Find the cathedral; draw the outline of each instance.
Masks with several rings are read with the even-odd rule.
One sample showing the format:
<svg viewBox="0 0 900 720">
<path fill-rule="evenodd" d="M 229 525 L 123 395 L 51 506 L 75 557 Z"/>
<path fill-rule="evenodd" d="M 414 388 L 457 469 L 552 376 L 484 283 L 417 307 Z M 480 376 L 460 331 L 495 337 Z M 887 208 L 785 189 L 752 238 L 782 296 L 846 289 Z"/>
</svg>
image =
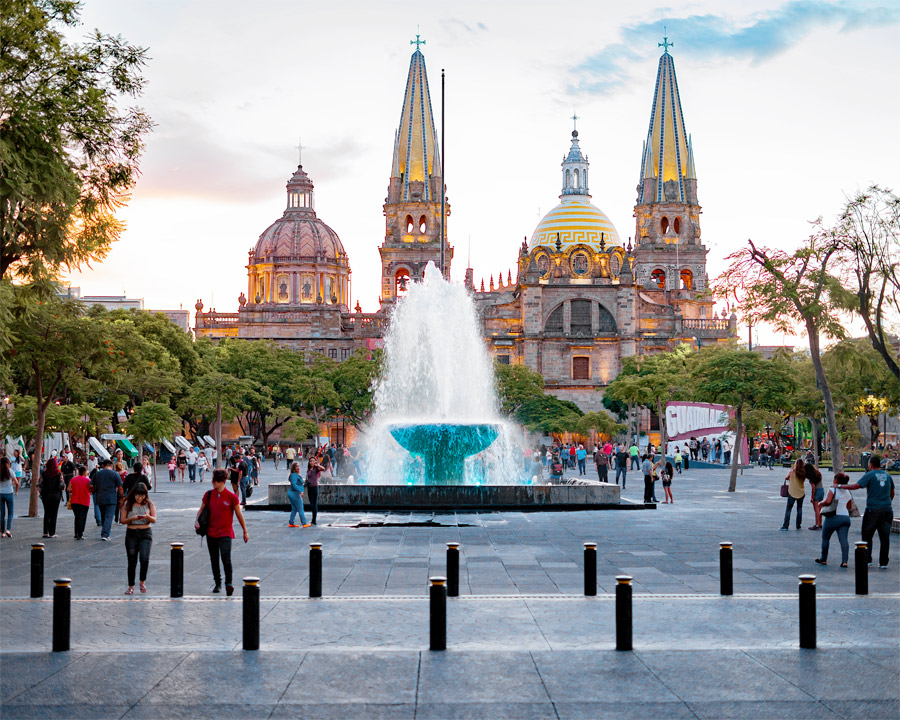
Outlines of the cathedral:
<svg viewBox="0 0 900 720">
<path fill-rule="evenodd" d="M 623 357 L 669 350 L 684 342 L 700 346 L 736 337 L 736 316 L 716 317 L 708 290 L 705 247 L 701 242 L 699 201 L 691 135 L 686 132 L 673 59 L 663 41 L 636 191 L 634 240 L 623 241 L 608 217 L 590 201 L 590 167 L 576 128 L 572 131 L 569 150 L 562 160 L 560 202 L 542 218 L 529 240 L 523 241 L 515 262 L 516 271 L 475 288 L 473 268 L 466 269 L 465 281 L 482 319 L 484 338 L 490 353 L 501 363 L 524 364 L 544 375 L 548 392 L 574 402 L 585 411 L 600 409 L 603 388 L 618 374 Z M 241 293 L 237 313 L 221 313 L 196 303 L 195 333 L 197 337 L 267 339 L 301 351 L 318 352 L 340 362 L 356 350 L 381 346 L 393 304 L 433 261 L 448 278 L 454 251 L 446 239 L 449 211 L 424 57 L 418 44 L 411 57 L 384 208 L 385 236 L 381 247 L 381 292 L 379 311 L 368 314 L 350 306 L 350 260 L 336 232 L 316 215 L 313 182 L 301 165 L 287 182 L 285 211 L 261 235 L 249 253 L 247 294 Z"/>
</svg>

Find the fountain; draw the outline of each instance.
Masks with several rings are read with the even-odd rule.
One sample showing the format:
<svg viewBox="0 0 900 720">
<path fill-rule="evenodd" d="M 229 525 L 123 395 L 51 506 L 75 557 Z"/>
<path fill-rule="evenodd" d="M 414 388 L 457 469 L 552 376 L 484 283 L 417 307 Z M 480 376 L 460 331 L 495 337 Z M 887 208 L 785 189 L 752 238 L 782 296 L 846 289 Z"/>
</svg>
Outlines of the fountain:
<svg viewBox="0 0 900 720">
<path fill-rule="evenodd" d="M 470 424 L 426 423 L 428 424 L 396 425 L 390 427 L 390 433 L 395 440 L 412 454 L 422 457 L 424 462 L 424 478 L 426 484 L 457 484 L 465 475 L 464 458 L 480 453 L 495 441 L 499 433 L 498 426 L 489 424 Z"/>
</svg>

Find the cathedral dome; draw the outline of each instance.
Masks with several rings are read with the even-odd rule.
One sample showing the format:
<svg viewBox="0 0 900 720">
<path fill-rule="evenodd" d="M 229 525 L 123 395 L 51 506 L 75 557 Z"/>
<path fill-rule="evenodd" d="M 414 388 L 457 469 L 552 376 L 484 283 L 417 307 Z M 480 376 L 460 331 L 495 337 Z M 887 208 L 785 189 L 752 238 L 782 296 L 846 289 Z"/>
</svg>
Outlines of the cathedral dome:
<svg viewBox="0 0 900 720">
<path fill-rule="evenodd" d="M 260 235 L 253 252 L 255 262 L 297 262 L 336 261 L 346 256 L 345 250 L 336 232 L 316 216 L 312 183 L 301 166 L 287 183 L 288 203 L 283 215 L 271 225 Z"/>
<path fill-rule="evenodd" d="M 605 248 L 622 245 L 619 235 L 609 218 L 598 208 L 590 203 L 590 195 L 563 195 L 562 202 L 545 215 L 536 228 L 529 243 L 529 251 L 538 246 L 555 247 L 558 237 L 563 250 L 581 244 L 587 244 L 600 251 L 602 237 Z"/>
</svg>

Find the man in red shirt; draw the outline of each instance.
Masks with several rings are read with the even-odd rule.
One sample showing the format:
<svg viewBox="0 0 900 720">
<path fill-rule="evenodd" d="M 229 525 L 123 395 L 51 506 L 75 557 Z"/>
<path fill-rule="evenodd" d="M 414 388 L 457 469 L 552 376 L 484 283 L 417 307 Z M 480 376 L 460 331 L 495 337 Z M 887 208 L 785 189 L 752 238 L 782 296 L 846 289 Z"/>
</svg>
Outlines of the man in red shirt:
<svg viewBox="0 0 900 720">
<path fill-rule="evenodd" d="M 235 537 L 233 526 L 235 514 L 243 530 L 243 539 L 246 544 L 249 540 L 249 536 L 238 496 L 225 489 L 227 477 L 226 471 L 217 469 L 213 473 L 212 480 L 213 488 L 205 494 L 195 521 L 195 529 L 199 529 L 199 517 L 204 507 L 209 506 L 209 522 L 207 540 L 215 586 L 212 593 L 217 593 L 221 591 L 220 557 L 224 569 L 226 593 L 229 597 L 233 594 L 231 553 L 232 541 Z"/>
<path fill-rule="evenodd" d="M 67 489 L 70 497 L 71 507 L 75 517 L 74 524 L 74 539 L 82 540 L 91 500 L 90 485 L 90 480 L 86 475 L 86 468 L 83 464 L 77 467 L 77 475 L 70 480 Z"/>
</svg>

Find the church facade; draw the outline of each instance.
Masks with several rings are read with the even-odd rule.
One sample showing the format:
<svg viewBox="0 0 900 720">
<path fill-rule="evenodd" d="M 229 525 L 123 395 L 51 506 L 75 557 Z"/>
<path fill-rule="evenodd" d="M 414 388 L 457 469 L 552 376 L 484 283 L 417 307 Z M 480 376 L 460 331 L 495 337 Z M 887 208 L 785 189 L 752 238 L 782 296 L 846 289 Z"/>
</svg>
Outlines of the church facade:
<svg viewBox="0 0 900 720">
<path fill-rule="evenodd" d="M 465 280 L 478 309 L 488 350 L 501 363 L 522 363 L 544 375 L 548 392 L 577 403 L 585 412 L 601 408 L 602 389 L 618 374 L 623 357 L 667 351 L 684 342 L 699 345 L 726 341 L 736 336 L 736 316 L 716 317 L 708 290 L 705 246 L 701 243 L 700 216 L 692 142 L 685 128 L 673 59 L 665 42 L 659 62 L 648 131 L 643 148 L 634 214 L 636 222 L 634 239 L 624 243 L 608 217 L 590 201 L 590 165 L 576 128 L 562 162 L 560 203 L 544 216 L 515 259 L 516 274 L 475 287 L 473 268 L 466 269 Z M 196 336 L 268 339 L 298 350 L 321 353 L 340 362 L 357 349 L 379 347 L 387 327 L 391 308 L 410 283 L 422 278 L 427 262 L 434 262 L 448 277 L 454 252 L 446 238 L 449 212 L 424 58 L 418 46 L 411 58 L 384 209 L 386 233 L 381 247 L 381 291 L 379 312 L 366 314 L 350 307 L 350 261 L 336 233 L 316 216 L 313 183 L 301 166 L 288 181 L 285 213 L 262 233 L 248 257 L 248 294 L 241 294 L 237 313 L 220 313 L 197 302 Z"/>
</svg>

